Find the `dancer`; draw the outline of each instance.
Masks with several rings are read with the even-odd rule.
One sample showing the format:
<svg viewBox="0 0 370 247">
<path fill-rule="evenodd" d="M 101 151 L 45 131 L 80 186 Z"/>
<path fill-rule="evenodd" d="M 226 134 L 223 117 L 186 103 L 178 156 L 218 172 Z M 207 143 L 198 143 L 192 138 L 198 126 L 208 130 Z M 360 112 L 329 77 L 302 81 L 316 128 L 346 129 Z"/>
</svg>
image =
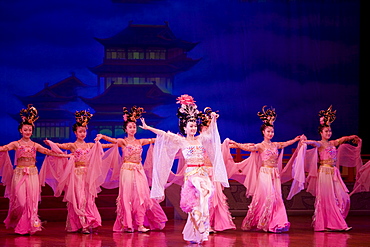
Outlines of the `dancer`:
<svg viewBox="0 0 370 247">
<path fill-rule="evenodd" d="M 254 152 L 258 151 L 262 162 L 259 172 L 253 198 L 246 216 L 242 223 L 242 229 L 247 230 L 260 229 L 266 232 L 280 233 L 288 231 L 290 227 L 282 197 L 280 177 L 279 173 L 282 165 L 282 151 L 279 158 L 278 150 L 293 144 L 301 138 L 301 135 L 289 141 L 283 142 L 271 142 L 274 135 L 274 126 L 273 124 L 277 116 L 275 109 L 269 109 L 265 110 L 265 105 L 259 113 L 258 111 L 258 115 L 263 122 L 261 129 L 264 140 L 258 144 L 241 144 L 230 140 L 231 147 L 236 147 L 248 151 Z"/>
<path fill-rule="evenodd" d="M 227 198 L 223 192 L 224 188 L 220 182 L 214 181 L 213 176 L 214 171 L 213 170 L 213 166 L 210 159 L 206 152 L 205 161 L 205 166 L 209 167 L 210 173 L 210 178 L 213 184 L 214 190 L 214 195 L 210 199 L 210 233 L 217 231 L 223 231 L 229 229 L 237 229 L 232 219 L 232 217 L 228 207 Z M 206 107 L 203 112 L 201 116 L 201 122 L 200 133 L 206 132 L 210 124 L 212 119 L 211 115 L 213 112 L 210 107 Z M 216 116 L 218 119 L 218 113 Z"/>
<path fill-rule="evenodd" d="M 147 179 L 141 162 L 142 158 L 143 146 L 154 142 L 156 139 L 136 139 L 135 136 L 137 129 L 136 120 L 142 116 L 144 108 L 133 106 L 129 112 L 126 107 L 123 107 L 123 118 L 124 120 L 123 129 L 127 134 L 127 138 L 113 138 L 100 134 L 97 135 L 96 140 L 104 139 L 109 142 L 115 143 L 122 148 L 123 158 L 123 162 L 122 166 L 116 161 L 114 165 L 112 179 L 118 176 L 119 169 L 119 194 L 117 198 L 117 215 L 115 223 L 113 227 L 113 231 L 118 232 L 128 232 L 133 233 L 135 228 L 140 232 L 144 233 L 150 230 L 157 229 L 164 229 L 167 218 L 158 202 L 150 198 L 150 191 Z M 146 228 L 144 224 L 149 226 L 150 229 Z"/>
<path fill-rule="evenodd" d="M 200 114 L 192 97 L 187 95 L 183 95 L 177 99 L 180 104 L 177 114 L 179 118 L 179 129 L 182 136 L 147 126 L 143 118 L 141 128 L 154 132 L 157 136 L 153 152 L 153 172 L 151 197 L 162 201 L 164 197 L 164 187 L 166 183 L 177 152 L 181 150 L 185 160 L 185 179 L 181 192 L 181 197 L 180 206 L 185 213 L 188 213 L 187 221 L 183 231 L 184 240 L 194 243 L 199 243 L 208 240 L 209 230 L 210 226 L 209 221 L 209 202 L 214 190 L 212 182 L 210 179 L 210 169 L 205 165 L 206 151 L 213 166 L 213 180 L 220 183 L 225 187 L 229 187 L 226 170 L 222 159 L 220 137 L 217 129 L 215 113 L 211 114 L 212 119 L 208 130 L 196 136 L 198 131 Z"/>
<path fill-rule="evenodd" d="M 67 201 L 67 209 L 68 213 L 67 217 L 66 228 L 67 232 L 81 232 L 85 234 L 92 233 L 93 229 L 101 226 L 101 217 L 95 203 L 95 198 L 100 191 L 99 184 L 97 184 L 97 180 L 100 175 L 107 174 L 100 169 L 104 169 L 99 161 L 103 153 L 102 148 L 110 148 L 114 144 L 86 143 L 85 140 L 87 134 L 88 124 L 93 114 L 85 110 L 75 112 L 76 122 L 72 127 L 73 131 L 76 136 L 76 141 L 72 143 L 54 143 L 49 140 L 44 141 L 46 144 L 51 146 L 57 150 L 62 149 L 70 151 L 73 156 L 66 167 L 59 165 L 56 170 L 64 169 L 64 172 L 50 172 L 50 174 L 59 174 L 64 173 L 64 175 L 57 179 L 59 184 L 54 189 L 56 196 L 60 196 L 61 192 L 65 191 L 64 201 Z M 40 174 L 47 173 L 46 168 L 53 169 L 47 165 L 54 163 L 47 160 Z M 102 184 L 104 180 L 101 176 L 100 180 Z M 45 179 L 47 183 L 49 179 Z M 52 183 L 48 183 L 53 187 Z"/>
<path fill-rule="evenodd" d="M 309 179 L 308 191 L 316 197 L 315 204 L 315 210 L 313 218 L 313 226 L 315 231 L 347 231 L 351 229 L 345 221 L 347 215 L 350 207 L 350 198 L 348 194 L 348 190 L 341 177 L 339 169 L 336 167 L 337 159 L 337 151 L 336 147 L 348 141 L 352 141 L 356 143 L 360 142 L 360 138 L 355 135 L 342 137 L 335 140 L 330 140 L 332 133 L 330 125 L 336 119 L 336 111 L 332 111 L 332 105 L 326 110 L 319 111 L 320 125 L 318 129 L 321 136 L 321 141 L 306 140 L 304 143 L 316 147 L 315 154 L 318 152 L 319 158 L 319 162 L 317 162 L 317 158 L 312 160 L 309 166 L 317 168 L 317 163 L 321 164 L 320 165 L 317 176 L 309 176 L 314 179 Z"/>
<path fill-rule="evenodd" d="M 27 109 L 23 109 L 19 112 L 22 119 L 18 129 L 22 136 L 21 139 L 0 147 L 0 152 L 6 152 L 10 150 L 15 150 L 15 159 L 14 163 L 15 167 L 14 172 L 8 155 L 1 154 L 0 169 L 3 183 L 6 187 L 5 193 L 4 197 L 10 198 L 8 216 L 4 221 L 6 228 L 14 228 L 15 233 L 23 235 L 28 234 L 33 234 L 37 231 L 41 231 L 42 227 L 41 222 L 38 216 L 38 204 L 41 198 L 41 191 L 38 172 L 36 165 L 36 151 L 48 155 L 60 157 L 69 157 L 69 155 L 56 153 L 43 147 L 39 144 L 32 141 L 31 137 L 35 127 L 34 123 L 38 118 L 38 113 L 36 108 L 29 104 Z"/>
</svg>

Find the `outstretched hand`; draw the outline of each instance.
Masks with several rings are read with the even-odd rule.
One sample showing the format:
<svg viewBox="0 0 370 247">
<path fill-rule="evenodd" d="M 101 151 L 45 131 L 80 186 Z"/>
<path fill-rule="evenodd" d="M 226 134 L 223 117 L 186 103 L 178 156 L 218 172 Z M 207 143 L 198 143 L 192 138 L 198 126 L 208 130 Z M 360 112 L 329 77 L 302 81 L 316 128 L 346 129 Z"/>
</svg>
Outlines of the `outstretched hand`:
<svg viewBox="0 0 370 247">
<path fill-rule="evenodd" d="M 99 139 L 101 139 L 103 135 L 101 134 L 97 134 L 96 138 L 93 140 L 96 142 L 101 140 Z"/>
<path fill-rule="evenodd" d="M 144 118 L 140 118 L 142 125 L 138 126 L 141 128 L 145 130 L 149 129 L 148 128 L 148 125 L 146 123 Z"/>
<path fill-rule="evenodd" d="M 211 118 L 216 118 L 216 120 L 219 116 L 220 115 L 215 112 L 211 112 Z"/>
<path fill-rule="evenodd" d="M 50 146 L 48 142 L 48 140 L 49 139 L 45 138 L 44 143 L 49 146 Z"/>
<path fill-rule="evenodd" d="M 355 144 L 357 144 L 362 140 L 356 135 L 355 134 L 352 140 L 352 142 Z"/>
</svg>

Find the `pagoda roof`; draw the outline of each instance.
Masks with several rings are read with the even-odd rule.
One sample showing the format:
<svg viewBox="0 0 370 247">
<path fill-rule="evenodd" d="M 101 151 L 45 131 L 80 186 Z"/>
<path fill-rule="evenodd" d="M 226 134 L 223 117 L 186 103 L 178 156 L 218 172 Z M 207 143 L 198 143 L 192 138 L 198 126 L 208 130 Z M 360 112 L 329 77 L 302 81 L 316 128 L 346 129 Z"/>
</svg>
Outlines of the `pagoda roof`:
<svg viewBox="0 0 370 247">
<path fill-rule="evenodd" d="M 74 101 L 78 98 L 78 93 L 77 89 L 90 87 L 85 84 L 80 80 L 73 74 L 71 76 L 55 84 L 50 86 L 46 83 L 44 88 L 40 91 L 33 95 L 27 96 L 15 95 L 25 106 L 30 103 L 34 104 L 38 103 L 42 104 L 44 103 L 48 104 L 52 102 L 57 103 L 62 103 Z"/>
<path fill-rule="evenodd" d="M 192 50 L 198 43 L 189 42 L 176 38 L 176 37 L 171 30 L 167 22 L 165 25 L 144 25 L 132 24 L 132 20 L 127 27 L 112 37 L 103 39 L 99 38 L 95 38 L 97 41 L 106 47 L 112 47 L 143 46 L 147 47 L 152 46 L 158 47 L 177 48 L 182 48 L 188 51 Z"/>
<path fill-rule="evenodd" d="M 153 62 L 149 63 L 145 60 L 140 63 L 130 63 L 129 59 L 120 63 L 104 63 L 99 65 L 95 67 L 89 68 L 94 74 L 111 73 L 117 74 L 124 73 L 128 74 L 132 73 L 141 74 L 139 73 L 161 74 L 165 73 L 170 74 L 174 74 L 188 70 L 200 61 L 200 59 L 195 60 L 190 58 L 186 58 L 184 59 L 166 62 L 163 61 L 159 63 L 154 64 Z"/>
<path fill-rule="evenodd" d="M 76 77 L 74 73 L 71 73 L 73 74 L 69 77 L 57 83 L 50 86 L 46 85 L 45 88 L 47 88 L 56 94 L 56 95 L 64 97 L 77 96 L 78 94 L 77 90 L 82 88 L 86 88 L 90 87 L 90 86 L 84 83 L 79 79 Z"/>
<path fill-rule="evenodd" d="M 97 96 L 92 98 L 88 98 L 80 97 L 82 101 L 83 101 L 90 106 L 97 112 L 102 112 L 107 114 L 111 114 L 111 112 L 122 112 L 122 107 L 136 105 L 142 107 L 147 110 L 151 109 L 158 105 L 171 103 L 175 102 L 176 96 L 164 92 L 154 83 L 152 84 L 114 84 L 109 87 L 101 94 Z"/>
</svg>

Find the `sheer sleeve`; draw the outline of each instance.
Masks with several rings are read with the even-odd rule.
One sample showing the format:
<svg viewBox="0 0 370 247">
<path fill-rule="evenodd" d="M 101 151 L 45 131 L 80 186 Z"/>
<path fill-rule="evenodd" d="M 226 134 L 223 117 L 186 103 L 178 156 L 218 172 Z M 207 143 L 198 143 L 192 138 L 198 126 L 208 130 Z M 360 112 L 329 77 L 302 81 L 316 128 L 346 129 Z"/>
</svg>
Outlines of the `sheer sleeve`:
<svg viewBox="0 0 370 247">
<path fill-rule="evenodd" d="M 284 183 L 289 181 L 293 179 L 290 191 L 287 200 L 291 200 L 293 196 L 300 192 L 300 191 L 304 189 L 305 183 L 305 171 L 304 166 L 305 156 L 307 148 L 307 144 L 300 144 L 291 157 L 287 164 L 284 168 L 281 173 L 281 183 Z"/>
<path fill-rule="evenodd" d="M 121 164 L 121 156 L 120 156 L 118 143 L 116 143 L 116 144 L 104 153 L 104 155 L 102 159 L 102 166 L 104 166 L 107 170 L 107 174 L 105 180 L 105 181 L 102 185 L 102 187 L 109 189 L 111 189 L 119 187 L 119 179 Z"/>
<path fill-rule="evenodd" d="M 306 191 L 310 193 L 314 196 L 316 196 L 316 187 L 318 175 L 318 166 L 317 168 L 318 160 L 318 149 L 317 147 L 313 149 L 311 149 L 306 151 L 305 164 L 305 171 L 309 173 L 306 179 L 307 187 Z"/>
<path fill-rule="evenodd" d="M 46 182 L 54 191 L 54 196 L 60 196 L 65 188 L 66 184 L 67 184 L 68 178 L 74 166 L 74 159 L 73 155 L 70 159 L 66 158 L 51 156 L 46 156 L 42 165 L 40 172 L 40 184 L 44 187 Z M 48 144 L 53 152 L 58 153 L 62 152 L 57 144 L 47 139 Z"/>
<path fill-rule="evenodd" d="M 143 166 L 148 182 L 148 183 L 150 187 L 152 183 L 152 179 L 153 163 L 153 151 L 154 145 L 152 144 L 150 144 Z"/>
<path fill-rule="evenodd" d="M 228 140 L 225 140 L 222 146 L 222 151 L 225 164 L 229 178 L 239 182 L 239 183 L 243 184 L 246 189 L 246 198 L 253 196 L 257 183 L 257 179 L 260 168 L 262 164 L 262 161 L 258 152 L 251 152 L 249 157 L 240 162 L 234 162 L 234 161 L 230 153 L 230 149 L 228 147 Z"/>
<path fill-rule="evenodd" d="M 4 186 L 6 186 L 5 190 L 4 197 L 9 198 L 10 194 L 12 178 L 13 174 L 13 167 L 8 152 L 0 152 L 0 171 L 1 181 Z"/>
<path fill-rule="evenodd" d="M 227 171 L 226 170 L 221 148 L 221 144 L 220 137 L 217 126 L 215 117 L 213 118 L 209 127 L 206 132 L 200 135 L 202 144 L 205 148 L 213 166 L 214 172 L 214 176 L 213 174 L 214 181 L 219 182 L 225 187 L 229 187 Z"/>
<path fill-rule="evenodd" d="M 357 171 L 361 168 L 362 164 L 361 153 L 362 142 L 360 138 L 360 140 L 357 145 L 358 146 L 354 146 L 349 144 L 343 144 L 339 146 L 337 154 L 337 161 L 338 165 L 346 167 L 356 167 Z"/>
<path fill-rule="evenodd" d="M 161 132 L 157 134 L 156 140 L 153 151 L 153 164 L 152 181 L 151 198 L 160 199 L 164 198 L 164 186 L 166 185 L 173 162 L 177 152 L 182 146 L 183 137 L 177 135 L 170 132 Z"/>
</svg>

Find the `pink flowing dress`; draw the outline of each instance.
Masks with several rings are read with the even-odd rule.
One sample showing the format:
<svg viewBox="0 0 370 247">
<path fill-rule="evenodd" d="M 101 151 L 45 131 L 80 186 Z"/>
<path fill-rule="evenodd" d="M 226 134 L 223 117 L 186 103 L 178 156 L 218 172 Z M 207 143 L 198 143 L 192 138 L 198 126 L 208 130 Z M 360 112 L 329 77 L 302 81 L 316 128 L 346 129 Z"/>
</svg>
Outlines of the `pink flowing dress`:
<svg viewBox="0 0 370 247">
<path fill-rule="evenodd" d="M 100 214 L 95 203 L 95 196 L 89 192 L 89 188 L 87 182 L 87 173 L 89 168 L 88 155 L 90 151 L 90 148 L 85 149 L 77 148 L 73 154 L 74 156 L 74 167 L 73 171 L 70 175 L 67 194 L 71 195 L 67 200 L 67 208 L 68 212 L 66 226 L 66 230 L 69 232 L 75 232 L 82 228 L 95 228 L 101 226 L 101 222 L 102 223 Z"/>
<path fill-rule="evenodd" d="M 227 198 L 223 192 L 224 188 L 220 182 L 214 181 L 213 174 L 214 174 L 213 167 L 211 161 L 205 152 L 205 158 L 204 163 L 208 170 L 209 176 L 212 182 L 214 191 L 212 196 L 210 197 L 209 210 L 209 221 L 210 227 L 217 231 L 223 231 L 229 229 L 236 229 L 233 219 L 229 210 L 229 207 L 227 202 Z M 185 164 L 185 159 L 180 151 L 178 166 L 176 174 L 171 172 L 168 183 L 166 187 L 170 186 L 172 184 L 177 184 L 183 187 L 184 181 L 184 175 L 186 167 Z"/>
<path fill-rule="evenodd" d="M 104 181 L 108 169 L 102 165 L 103 148 L 101 143 L 97 142 L 90 148 L 83 149 L 77 148 L 70 159 L 54 157 L 47 157 L 40 172 L 40 176 L 42 184 L 48 183 L 53 188 L 55 196 L 60 196 L 64 190 L 64 197 L 63 201 L 67 202 L 67 210 L 68 212 L 66 224 L 66 230 L 69 232 L 75 232 L 82 229 L 87 229 L 91 230 L 100 226 L 102 222 L 100 214 L 95 203 L 95 199 L 101 190 L 100 186 Z M 53 151 L 60 153 L 62 152 L 55 143 L 48 141 Z"/>
<path fill-rule="evenodd" d="M 269 148 L 264 149 L 260 154 L 262 162 L 262 167 L 260 167 L 255 189 L 251 203 L 247 214 L 242 223 L 242 229 L 247 230 L 260 229 L 267 232 L 285 232 L 289 230 L 290 224 L 288 221 L 285 207 L 283 202 L 279 169 L 279 163 L 278 143 L 273 143 L 273 145 Z"/>
<path fill-rule="evenodd" d="M 213 184 L 210 178 L 211 169 L 205 163 L 206 151 L 213 166 L 213 180 L 220 183 L 225 187 L 229 187 L 226 170 L 221 151 L 221 145 L 216 123 L 213 118 L 210 126 L 207 131 L 202 133 L 197 137 L 200 144 L 189 144 L 184 137 L 168 132 L 161 131 L 157 136 L 153 152 L 153 168 L 151 198 L 162 198 L 164 195 L 164 190 L 167 183 L 173 162 L 180 149 L 185 161 L 184 182 L 181 192 L 180 206 L 183 211 L 188 214 L 188 218 L 182 233 L 183 233 L 184 240 L 199 243 L 208 240 L 210 221 L 209 209 L 210 203 L 210 199 L 214 191 Z"/>
<path fill-rule="evenodd" d="M 118 232 L 122 232 L 128 229 L 136 229 L 141 225 L 149 226 L 151 230 L 156 229 L 164 229 L 167 218 L 163 210 L 157 201 L 150 198 L 150 191 L 147 179 L 141 162 L 142 158 L 141 158 L 143 149 L 140 143 L 127 144 L 123 149 L 123 162 L 120 170 L 119 179 L 119 194 L 116 201 L 117 207 L 117 216 L 113 227 L 113 231 Z"/>
<path fill-rule="evenodd" d="M 344 230 L 348 228 L 348 226 L 345 220 L 350 207 L 350 198 L 348 194 L 348 190 L 341 177 L 339 169 L 336 166 L 337 150 L 333 144 L 330 141 L 328 146 L 321 147 L 318 149 L 320 166 L 319 168 L 316 189 L 315 211 L 313 218 L 313 226 L 315 231 L 336 230 Z"/>
<path fill-rule="evenodd" d="M 36 165 L 28 166 L 22 166 L 23 161 L 31 162 L 36 162 L 36 149 L 35 145 L 31 146 L 24 146 L 19 143 L 18 147 L 15 151 L 15 162 L 16 166 L 12 175 L 11 181 L 7 186 L 7 191 L 5 197 L 9 197 L 9 209 L 7 217 L 4 221 L 6 228 L 15 228 L 15 233 L 22 234 L 33 234 L 37 231 L 41 231 L 41 222 L 38 216 L 38 204 L 40 200 L 41 189 L 39 179 L 38 171 Z M 3 176 L 10 178 L 5 174 L 1 174 Z"/>
</svg>

